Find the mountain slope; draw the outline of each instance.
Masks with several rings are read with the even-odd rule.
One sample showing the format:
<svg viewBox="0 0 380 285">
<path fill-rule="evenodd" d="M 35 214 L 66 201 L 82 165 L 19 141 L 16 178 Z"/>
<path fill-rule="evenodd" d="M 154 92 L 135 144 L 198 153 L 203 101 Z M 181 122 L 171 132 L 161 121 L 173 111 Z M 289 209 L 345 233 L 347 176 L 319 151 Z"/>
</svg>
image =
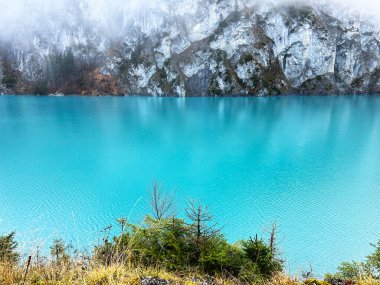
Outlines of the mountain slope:
<svg viewBox="0 0 380 285">
<path fill-rule="evenodd" d="M 32 19 L 33 25 L 22 27 L 12 33 L 12 37 L 3 37 L 0 48 L 0 67 L 1 91 L 8 93 L 29 93 L 44 94 L 53 93 L 76 94 L 135 94 L 189 96 L 218 95 L 258 95 L 299 93 L 308 94 L 371 94 L 380 92 L 380 36 L 378 27 L 356 15 L 340 15 L 326 4 L 297 5 L 259 4 L 249 4 L 245 1 L 214 0 L 196 1 L 170 0 L 151 4 L 146 7 L 135 7 L 133 11 L 122 9 L 110 21 L 91 14 L 90 2 L 67 1 L 69 17 L 46 18 L 44 26 L 36 19 Z"/>
</svg>

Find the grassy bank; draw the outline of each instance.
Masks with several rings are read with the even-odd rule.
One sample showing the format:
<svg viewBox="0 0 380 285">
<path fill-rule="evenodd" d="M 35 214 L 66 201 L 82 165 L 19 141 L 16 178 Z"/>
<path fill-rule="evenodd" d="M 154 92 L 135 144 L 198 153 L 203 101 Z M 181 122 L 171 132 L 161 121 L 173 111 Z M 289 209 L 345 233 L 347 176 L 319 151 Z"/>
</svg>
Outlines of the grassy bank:
<svg viewBox="0 0 380 285">
<path fill-rule="evenodd" d="M 283 275 L 277 275 L 265 281 L 253 283 L 248 282 L 222 275 L 218 276 L 209 276 L 196 271 L 173 272 L 158 268 L 138 268 L 136 267 L 130 268 L 122 264 L 116 264 L 105 266 L 92 264 L 89 268 L 84 269 L 80 263 L 64 264 L 56 264 L 52 263 L 39 266 L 35 264 L 30 267 L 27 277 L 24 279 L 27 268 L 15 267 L 5 264 L 0 265 L 1 280 L 0 284 L 86 284 L 90 285 L 123 284 L 181 284 L 185 285 L 208 284 L 300 284 L 302 283 Z"/>
<path fill-rule="evenodd" d="M 375 246 L 375 252 L 362 263 L 343 263 L 336 274 L 326 274 L 324 281 L 313 278 L 313 272 L 305 272 L 296 277 L 287 276 L 284 272 L 283 261 L 278 254 L 277 233 L 277 226 L 273 224 L 268 238 L 264 239 L 256 235 L 232 244 L 227 241 L 206 206 L 194 200 L 188 201 L 184 217 L 178 217 L 173 209 L 174 197 L 161 192 L 157 184 L 154 184 L 151 196 L 152 214 L 146 216 L 143 223 L 139 225 L 133 224 L 124 218 L 118 219 L 115 224 L 104 229 L 102 242 L 95 246 L 90 253 L 80 252 L 62 240 L 55 240 L 50 247 L 50 254 L 44 257 L 38 253 L 32 255 L 20 256 L 14 232 L 0 237 L 0 285 L 17 284 L 85 284 L 96 285 L 119 284 L 184 284 L 188 285 L 203 284 L 305 284 L 310 285 L 379 284 L 380 260 L 380 242 Z"/>
</svg>

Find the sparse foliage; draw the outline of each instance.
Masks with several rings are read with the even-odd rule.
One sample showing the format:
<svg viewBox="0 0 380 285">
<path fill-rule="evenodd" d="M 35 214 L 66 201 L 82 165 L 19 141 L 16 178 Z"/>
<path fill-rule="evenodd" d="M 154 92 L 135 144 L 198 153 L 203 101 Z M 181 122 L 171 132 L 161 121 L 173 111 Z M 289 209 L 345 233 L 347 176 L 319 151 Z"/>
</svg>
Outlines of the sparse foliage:
<svg viewBox="0 0 380 285">
<path fill-rule="evenodd" d="M 2 236 L 0 236 L 0 262 L 6 262 L 15 263 L 19 260 L 20 256 L 18 252 L 16 250 L 18 245 L 16 241 L 15 240 L 15 232 L 11 232 L 10 234 Z"/>
<path fill-rule="evenodd" d="M 50 247 L 50 251 L 51 255 L 55 261 L 55 262 L 59 263 L 67 261 L 70 259 L 69 250 L 71 250 L 73 245 L 67 244 L 61 239 L 57 239 L 53 241 L 53 245 Z"/>
<path fill-rule="evenodd" d="M 338 268 L 337 272 L 333 274 L 326 274 L 325 277 L 326 280 L 334 280 L 338 279 L 345 280 L 348 282 L 357 282 L 361 281 L 365 279 L 370 279 L 377 280 L 380 284 L 380 241 L 376 244 L 371 244 L 375 249 L 375 251 L 367 257 L 365 261 L 361 262 L 354 261 L 350 262 L 342 262 Z"/>
<path fill-rule="evenodd" d="M 123 217 L 118 219 L 117 220 L 117 221 L 121 228 L 121 233 L 123 234 L 128 222 L 129 221 L 125 218 Z"/>
<path fill-rule="evenodd" d="M 272 256 L 274 256 L 274 257 L 278 255 L 278 250 L 277 246 L 278 240 L 278 232 L 279 230 L 277 222 L 273 222 L 271 226 L 269 242 L 269 245 Z"/>
<path fill-rule="evenodd" d="M 150 205 L 153 213 L 154 218 L 158 220 L 168 216 L 172 216 L 174 213 L 173 207 L 175 195 L 171 195 L 167 193 L 163 193 L 159 184 L 155 181 L 154 181 L 152 185 Z"/>
<path fill-rule="evenodd" d="M 211 275 L 228 273 L 232 276 L 246 280 L 263 280 L 282 270 L 282 263 L 274 257 L 277 230 L 277 226 L 272 229 L 270 240 L 271 244 L 267 244 L 262 240 L 254 240 L 245 241 L 235 244 L 230 244 L 222 234 L 207 206 L 195 200 L 189 200 L 185 211 L 186 219 L 167 215 L 173 200 L 159 191 L 158 185 L 154 182 L 152 192 L 152 208 L 154 216 L 146 216 L 143 224 L 139 225 L 128 223 L 124 218 L 116 220 L 121 226 L 121 234 L 109 240 L 109 231 L 105 231 L 105 237 L 102 244 L 95 248 L 95 255 L 104 265 L 118 264 L 123 263 L 129 266 L 162 267 L 168 270 L 181 271 L 195 268 Z"/>
<path fill-rule="evenodd" d="M 216 228 L 217 224 L 214 220 L 213 215 L 209 211 L 208 207 L 201 203 L 195 200 L 189 200 L 186 207 L 185 211 L 187 218 L 191 221 L 190 225 L 191 237 L 191 243 L 193 244 L 194 250 L 192 253 L 191 258 L 193 262 L 199 262 L 203 256 L 203 259 L 209 248 L 213 243 L 210 243 L 211 240 L 217 240 L 218 234 L 220 230 Z"/>
<path fill-rule="evenodd" d="M 380 279 L 380 240 L 376 243 L 378 244 L 371 244 L 375 249 L 375 250 L 372 254 L 367 257 L 369 267 L 371 267 L 373 272 L 372 272 L 375 277 L 379 279 Z"/>
<path fill-rule="evenodd" d="M 22 282 L 27 283 L 29 279 L 32 284 L 75 284 L 64 279 L 69 273 L 78 276 L 96 266 L 100 266 L 104 269 L 103 273 L 108 276 L 108 269 L 112 268 L 129 269 L 138 268 L 139 270 L 148 268 L 161 269 L 167 272 L 192 272 L 213 277 L 224 276 L 243 282 L 253 283 L 266 281 L 282 270 L 282 263 L 274 257 L 277 226 L 273 226 L 268 244 L 257 238 L 230 244 L 221 232 L 207 206 L 195 200 L 188 200 L 184 218 L 167 214 L 171 208 L 173 197 L 161 193 L 154 183 L 152 201 L 156 216 L 147 215 L 142 224 L 132 224 L 125 218 L 116 219 L 121 228 L 118 235 L 111 225 L 103 229 L 104 237 L 99 245 L 95 247 L 93 257 L 86 258 L 74 253 L 72 246 L 59 239 L 55 240 L 50 248 L 51 258 L 30 257 L 25 267 L 20 270 L 17 277 L 12 277 L 18 283 Z M 1 260 L 12 261 L 16 264 L 19 259 L 16 249 L 17 244 L 14 240 L 14 233 L 0 238 Z M 51 272 L 41 272 L 37 276 L 34 272 L 35 268 L 52 268 Z M 93 284 L 107 284 L 102 278 L 98 279 L 93 275 L 90 280 L 98 280 Z M 77 268 L 80 264 L 81 270 L 74 272 L 72 268 Z M 115 280 L 125 280 L 118 276 Z"/>
</svg>

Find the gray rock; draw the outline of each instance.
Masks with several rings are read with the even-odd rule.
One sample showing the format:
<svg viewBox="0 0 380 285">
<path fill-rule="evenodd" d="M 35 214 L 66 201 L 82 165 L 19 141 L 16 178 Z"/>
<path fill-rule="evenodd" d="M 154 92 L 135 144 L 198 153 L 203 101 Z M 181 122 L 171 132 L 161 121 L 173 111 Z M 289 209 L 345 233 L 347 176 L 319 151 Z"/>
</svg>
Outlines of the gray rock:
<svg viewBox="0 0 380 285">
<path fill-rule="evenodd" d="M 50 78 L 54 68 L 54 57 L 70 49 L 78 65 L 89 66 L 97 72 L 115 79 L 122 93 L 129 94 L 192 96 L 258 95 L 298 93 L 305 94 L 371 94 L 380 92 L 380 33 L 375 25 L 356 16 L 341 16 L 328 6 L 313 4 L 306 6 L 263 4 L 250 4 L 246 1 L 213 0 L 192 2 L 190 6 L 183 0 L 167 0 L 168 5 L 160 10 L 149 8 L 134 16 L 121 15 L 122 24 L 117 37 L 112 37 L 90 20 L 81 20 L 85 14 L 78 5 L 73 16 L 78 26 L 66 26 L 61 30 L 32 31 L 29 40 L 16 37 L 1 44 L 0 53 L 2 59 L 1 72 L 4 61 L 10 61 L 20 75 L 20 82 L 32 85 L 39 82 L 47 82 L 53 93 L 61 90 L 59 84 Z"/>
<path fill-rule="evenodd" d="M 168 281 L 163 279 L 151 277 L 146 277 L 141 280 L 141 284 L 144 285 L 168 285 L 171 283 Z"/>
</svg>

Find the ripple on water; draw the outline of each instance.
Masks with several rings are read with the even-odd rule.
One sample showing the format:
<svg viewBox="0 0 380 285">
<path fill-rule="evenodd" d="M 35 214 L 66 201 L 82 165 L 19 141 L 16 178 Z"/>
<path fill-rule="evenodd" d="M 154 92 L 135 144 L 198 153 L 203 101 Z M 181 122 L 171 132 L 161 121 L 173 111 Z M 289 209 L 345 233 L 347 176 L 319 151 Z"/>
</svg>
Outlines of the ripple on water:
<svg viewBox="0 0 380 285">
<path fill-rule="evenodd" d="M 22 97 L 0 96 L 0 232 L 16 230 L 23 249 L 51 243 L 52 239 L 59 237 L 85 246 L 93 244 L 102 239 L 101 230 L 121 216 L 128 217 L 134 222 L 140 222 L 149 208 L 147 190 L 155 178 L 168 190 L 177 193 L 179 207 L 184 206 L 187 197 L 201 199 L 209 205 L 230 241 L 234 241 L 265 232 L 271 222 L 276 221 L 280 227 L 280 246 L 289 268 L 293 272 L 307 267 L 310 261 L 317 272 L 333 271 L 340 261 L 362 258 L 370 252 L 369 242 L 375 242 L 380 236 L 380 139 L 380 97 L 358 96 L 336 97 L 228 98 L 142 98 Z"/>
</svg>

